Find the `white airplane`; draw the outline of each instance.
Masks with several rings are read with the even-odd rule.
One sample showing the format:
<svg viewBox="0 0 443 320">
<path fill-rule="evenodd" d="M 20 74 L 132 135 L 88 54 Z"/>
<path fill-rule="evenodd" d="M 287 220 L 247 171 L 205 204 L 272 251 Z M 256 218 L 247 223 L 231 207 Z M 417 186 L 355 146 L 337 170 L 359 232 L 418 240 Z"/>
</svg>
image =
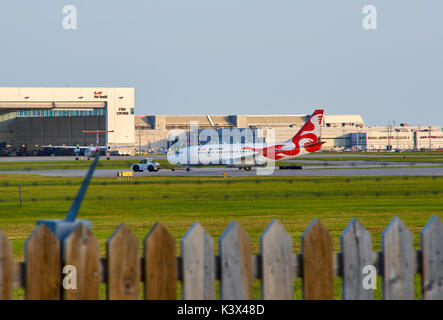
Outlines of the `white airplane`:
<svg viewBox="0 0 443 320">
<path fill-rule="evenodd" d="M 82 130 L 83 133 L 96 133 L 96 145 L 94 146 L 52 146 L 48 145 L 43 147 L 59 148 L 64 149 L 74 149 L 74 151 L 76 155 L 76 160 L 79 160 L 79 155 L 82 149 L 83 151 L 84 149 L 84 154 L 87 158 L 89 161 L 91 157 L 94 157 L 96 153 L 100 153 L 103 150 L 105 150 L 108 161 L 110 158 L 109 156 L 111 148 L 110 146 L 100 146 L 99 143 L 99 134 L 102 133 L 114 132 L 113 130 L 109 131 L 105 130 Z M 112 148 L 125 148 L 130 147 L 132 146 L 112 146 Z"/>
<path fill-rule="evenodd" d="M 320 141 L 321 131 L 321 126 L 324 110 L 318 108 L 314 112 L 303 126 L 292 138 L 286 141 L 278 143 L 224 144 L 211 144 L 190 146 L 176 151 L 168 153 L 167 159 L 171 164 L 184 165 L 189 172 L 189 166 L 214 165 L 224 165 L 238 167 L 247 171 L 251 170 L 251 166 L 263 166 L 270 161 L 286 160 L 290 159 L 318 151 L 325 142 Z"/>
</svg>

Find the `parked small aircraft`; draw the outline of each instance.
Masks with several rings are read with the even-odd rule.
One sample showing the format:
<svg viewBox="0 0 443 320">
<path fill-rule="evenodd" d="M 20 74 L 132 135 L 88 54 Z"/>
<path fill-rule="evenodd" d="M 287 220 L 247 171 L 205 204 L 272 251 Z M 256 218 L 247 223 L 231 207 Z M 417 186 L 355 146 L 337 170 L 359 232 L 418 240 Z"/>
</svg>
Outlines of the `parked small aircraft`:
<svg viewBox="0 0 443 320">
<path fill-rule="evenodd" d="M 94 146 L 42 146 L 44 147 L 48 147 L 66 149 L 74 149 L 76 156 L 76 160 L 79 160 L 79 155 L 82 149 L 84 150 L 84 154 L 89 161 L 91 157 L 94 157 L 96 153 L 99 153 L 105 149 L 106 157 L 109 161 L 110 155 L 111 146 L 105 145 L 107 146 L 100 146 L 99 137 L 100 133 L 105 133 L 114 132 L 112 129 L 111 131 L 105 130 L 82 130 L 83 133 L 96 133 L 96 145 Z M 132 146 L 112 146 L 112 148 L 127 148 Z"/>
</svg>

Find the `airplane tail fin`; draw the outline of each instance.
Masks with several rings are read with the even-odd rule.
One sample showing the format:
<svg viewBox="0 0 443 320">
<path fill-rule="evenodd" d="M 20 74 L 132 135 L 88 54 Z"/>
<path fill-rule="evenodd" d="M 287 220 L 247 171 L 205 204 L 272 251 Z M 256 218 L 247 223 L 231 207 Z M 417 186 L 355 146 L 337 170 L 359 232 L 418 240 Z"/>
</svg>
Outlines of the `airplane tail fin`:
<svg viewBox="0 0 443 320">
<path fill-rule="evenodd" d="M 313 113 L 302 127 L 297 133 L 297 134 L 290 139 L 297 147 L 304 148 L 309 152 L 318 151 L 323 143 L 320 141 L 321 133 L 321 125 L 323 117 L 324 111 L 323 109 L 317 109 Z"/>
<path fill-rule="evenodd" d="M 98 134 L 96 136 L 96 145 L 98 148 L 99 144 L 99 134 L 102 133 L 107 133 L 114 132 L 114 130 L 82 130 L 83 133 L 94 133 Z"/>
</svg>

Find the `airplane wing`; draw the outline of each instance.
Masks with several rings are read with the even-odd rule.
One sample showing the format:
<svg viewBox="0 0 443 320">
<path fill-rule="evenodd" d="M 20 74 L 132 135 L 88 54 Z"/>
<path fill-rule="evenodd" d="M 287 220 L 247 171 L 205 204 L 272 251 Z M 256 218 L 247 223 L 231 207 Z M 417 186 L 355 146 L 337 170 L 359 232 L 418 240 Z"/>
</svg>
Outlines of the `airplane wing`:
<svg viewBox="0 0 443 320">
<path fill-rule="evenodd" d="M 86 149 L 91 147 L 89 146 L 55 146 L 49 145 L 45 145 L 41 147 L 48 148 L 53 148 L 70 149 Z"/>
<path fill-rule="evenodd" d="M 85 149 L 90 148 L 95 146 L 59 146 L 45 145 L 41 147 L 52 148 L 71 149 Z M 104 150 L 118 148 L 132 148 L 135 146 L 98 146 L 99 149 Z"/>
<path fill-rule="evenodd" d="M 100 148 L 107 149 L 105 148 L 111 149 L 126 148 L 136 148 L 136 146 L 132 145 L 128 145 L 126 146 L 99 146 L 99 148 Z"/>
</svg>

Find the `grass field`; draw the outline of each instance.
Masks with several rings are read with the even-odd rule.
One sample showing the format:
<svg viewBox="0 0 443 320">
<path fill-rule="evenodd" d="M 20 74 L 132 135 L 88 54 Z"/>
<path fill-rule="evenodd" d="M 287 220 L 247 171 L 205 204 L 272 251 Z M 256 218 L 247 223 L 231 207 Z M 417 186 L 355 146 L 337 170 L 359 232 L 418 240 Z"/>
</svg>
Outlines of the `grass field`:
<svg viewBox="0 0 443 320">
<path fill-rule="evenodd" d="M 92 161 L 88 160 L 59 160 L 55 161 L 0 161 L 0 171 L 22 171 L 45 170 L 77 170 L 88 169 Z M 128 159 L 126 160 L 107 160 L 99 161 L 97 165 L 97 169 L 115 169 L 130 170 L 132 164 L 140 163 L 140 160 L 132 159 Z M 154 161 L 160 163 L 161 168 L 185 168 L 182 166 L 178 166 L 170 163 L 165 159 L 154 159 Z M 280 162 L 276 162 L 275 165 L 294 165 L 294 163 Z M 303 165 L 313 165 L 310 163 L 303 163 Z M 213 166 L 220 166 L 218 165 L 210 165 Z"/>
<path fill-rule="evenodd" d="M 330 155 L 393 155 L 395 156 L 400 154 L 403 155 L 434 155 L 441 156 L 443 155 L 443 151 L 424 151 L 402 152 L 385 152 L 387 151 L 380 152 L 374 151 L 368 152 L 370 151 L 362 152 L 332 152 L 322 151 L 321 154 Z"/>
<path fill-rule="evenodd" d="M 300 236 L 314 218 L 319 218 L 331 233 L 334 243 L 334 250 L 339 251 L 340 234 L 353 217 L 358 218 L 373 236 L 374 250 L 380 250 L 380 235 L 394 216 L 399 216 L 412 231 L 415 249 L 419 249 L 419 232 L 434 213 L 443 219 L 443 177 L 379 177 L 357 178 L 259 177 L 226 178 L 192 177 L 146 177 L 136 177 L 134 181 L 120 181 L 116 178 L 94 178 L 79 213 L 79 218 L 92 220 L 93 231 L 99 241 L 102 254 L 105 250 L 105 242 L 119 224 L 125 221 L 141 242 L 156 221 L 162 221 L 176 239 L 178 247 L 180 239 L 193 222 L 199 221 L 216 241 L 231 220 L 236 220 L 250 234 L 254 254 L 259 252 L 259 236 L 272 219 L 278 218 L 293 237 L 294 251 L 300 252 Z M 25 241 L 34 229 L 38 219 L 64 218 L 81 183 L 82 178 L 60 178 L 31 175 L 0 175 L 0 228 L 13 243 L 15 259 L 22 260 Z M 22 206 L 19 205 L 18 185 L 22 189 Z M 340 297 L 340 286 L 337 278 L 336 297 Z M 256 280 L 255 296 L 260 295 Z"/>
<path fill-rule="evenodd" d="M 4 161 L 0 162 L 0 171 L 21 171 L 44 170 L 73 170 L 88 169 L 92 162 L 92 160 L 59 160 L 55 161 Z M 99 161 L 97 165 L 97 169 L 124 169 L 129 170 L 132 164 L 139 163 L 139 160 L 133 159 L 128 159 L 126 160 L 107 160 Z M 172 165 L 166 160 L 154 160 L 160 163 L 162 167 L 167 168 L 177 167 Z"/>
</svg>

